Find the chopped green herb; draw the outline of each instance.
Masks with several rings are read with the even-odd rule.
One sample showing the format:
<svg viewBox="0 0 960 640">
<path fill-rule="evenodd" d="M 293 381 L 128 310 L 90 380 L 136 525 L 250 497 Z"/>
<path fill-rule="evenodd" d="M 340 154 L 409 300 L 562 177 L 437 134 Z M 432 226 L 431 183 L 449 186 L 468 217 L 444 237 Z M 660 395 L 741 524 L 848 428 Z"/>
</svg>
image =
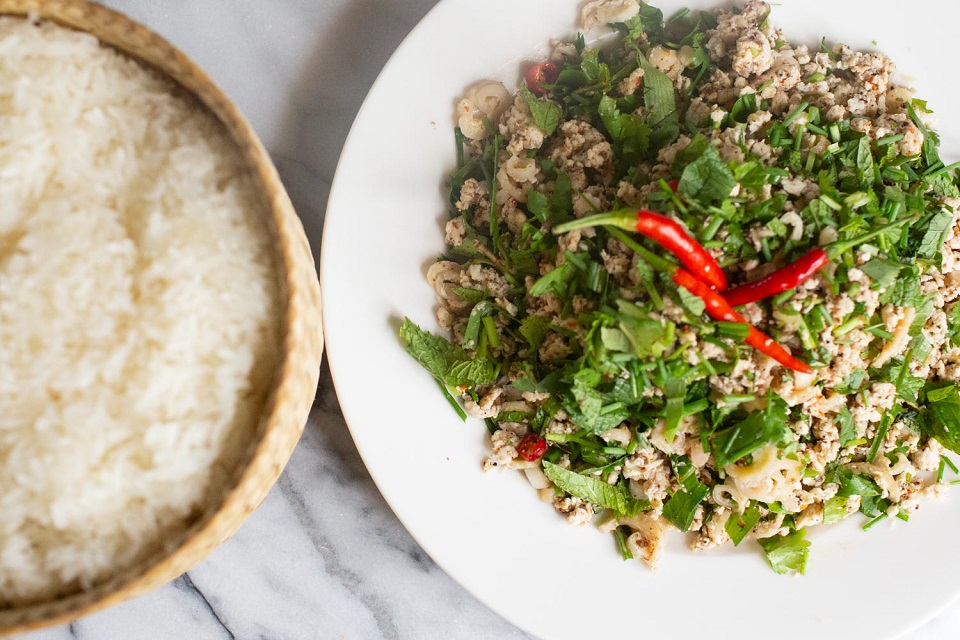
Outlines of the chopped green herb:
<svg viewBox="0 0 960 640">
<path fill-rule="evenodd" d="M 771 567 L 777 574 L 785 574 L 794 571 L 804 575 L 809 552 L 810 542 L 805 539 L 805 529 L 801 529 L 784 536 L 775 536 L 758 540 Z"/>
<path fill-rule="evenodd" d="M 573 496 L 611 510 L 619 514 L 627 516 L 634 515 L 649 508 L 649 503 L 635 499 L 630 494 L 629 490 L 622 484 L 611 485 L 598 477 L 591 475 L 583 475 L 544 460 L 542 467 L 545 475 L 561 490 Z"/>
</svg>

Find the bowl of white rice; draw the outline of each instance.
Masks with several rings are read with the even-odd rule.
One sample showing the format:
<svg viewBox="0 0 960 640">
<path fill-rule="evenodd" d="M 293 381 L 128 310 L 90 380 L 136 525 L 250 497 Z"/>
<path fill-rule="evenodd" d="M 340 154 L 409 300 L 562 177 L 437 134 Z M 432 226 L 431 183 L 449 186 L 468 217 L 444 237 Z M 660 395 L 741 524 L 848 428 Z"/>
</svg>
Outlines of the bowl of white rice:
<svg viewBox="0 0 960 640">
<path fill-rule="evenodd" d="M 301 226 L 266 151 L 243 117 L 201 70 L 164 40 L 123 16 L 98 5 L 77 1 L 0 0 L 0 635 L 65 621 L 165 584 L 197 563 L 233 532 L 264 498 L 297 443 L 315 394 L 322 350 L 319 289 L 311 254 Z"/>
</svg>

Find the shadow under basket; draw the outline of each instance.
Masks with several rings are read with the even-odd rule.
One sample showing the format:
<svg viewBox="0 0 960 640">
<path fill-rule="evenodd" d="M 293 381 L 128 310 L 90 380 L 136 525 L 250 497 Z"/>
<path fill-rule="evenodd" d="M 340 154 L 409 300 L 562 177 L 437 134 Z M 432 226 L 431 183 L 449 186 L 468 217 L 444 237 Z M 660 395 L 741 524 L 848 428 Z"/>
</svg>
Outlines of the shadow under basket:
<svg viewBox="0 0 960 640">
<path fill-rule="evenodd" d="M 49 601 L 16 608 L 0 608 L 0 635 L 8 635 L 68 621 L 118 603 L 164 585 L 190 569 L 231 536 L 264 499 L 282 471 L 300 437 L 315 396 L 323 347 L 319 282 L 309 246 L 302 227 L 269 156 L 247 121 L 208 76 L 181 52 L 147 28 L 114 11 L 85 0 L 0 0 L 0 14 L 8 16 L 33 16 L 97 36 L 98 40 L 170 78 L 220 121 L 244 158 L 260 193 L 275 236 L 276 261 L 281 289 L 280 329 L 282 340 L 280 368 L 262 406 L 255 434 L 227 484 L 176 545 L 90 589 L 61 596 Z"/>
</svg>

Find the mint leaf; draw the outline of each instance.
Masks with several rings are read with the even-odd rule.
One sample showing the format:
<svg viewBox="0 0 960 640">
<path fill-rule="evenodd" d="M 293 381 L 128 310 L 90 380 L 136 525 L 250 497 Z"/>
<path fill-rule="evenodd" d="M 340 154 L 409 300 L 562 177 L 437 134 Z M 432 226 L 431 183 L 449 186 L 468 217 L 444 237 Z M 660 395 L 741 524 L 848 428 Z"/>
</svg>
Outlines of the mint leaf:
<svg viewBox="0 0 960 640">
<path fill-rule="evenodd" d="M 741 422 L 712 436 L 711 445 L 718 469 L 730 465 L 767 444 L 785 445 L 791 440 L 790 436 L 791 432 L 787 424 L 787 405 L 779 396 L 773 396 L 765 410 L 752 412 Z"/>
<path fill-rule="evenodd" d="M 929 222 L 920 244 L 917 250 L 917 256 L 926 259 L 932 259 L 940 250 L 948 232 L 953 223 L 954 217 L 954 213 L 945 208 L 940 208 L 933 216 Z"/>
<path fill-rule="evenodd" d="M 941 197 L 960 197 L 960 189 L 958 189 L 953 177 L 947 173 L 941 173 L 931 178 L 925 178 L 925 180 L 930 186 L 934 194 Z"/>
<path fill-rule="evenodd" d="M 620 312 L 617 316 L 619 321 L 618 326 L 633 346 L 633 353 L 639 358 L 645 358 L 651 356 L 658 358 L 675 345 L 675 333 L 676 325 L 670 321 L 645 317 L 646 312 L 630 302 L 623 300 L 618 300 L 617 305 Z"/>
<path fill-rule="evenodd" d="M 705 203 L 709 203 L 727 198 L 736 183 L 733 174 L 721 158 L 715 147 L 709 145 L 696 160 L 687 165 L 681 176 L 678 187 L 678 191 L 682 197 L 689 199 L 695 199 Z"/>
<path fill-rule="evenodd" d="M 487 292 L 481 289 L 477 289 L 460 287 L 453 287 L 452 290 L 457 296 L 466 301 L 475 304 L 487 298 Z"/>
<path fill-rule="evenodd" d="M 809 552 L 810 542 L 805 539 L 805 529 L 801 529 L 784 536 L 776 536 L 758 540 L 766 556 L 767 561 L 777 574 L 785 574 L 792 570 L 804 575 Z"/>
<path fill-rule="evenodd" d="M 629 413 L 626 407 L 615 404 L 611 405 L 606 404 L 607 398 L 603 393 L 595 388 L 602 380 L 601 374 L 597 371 L 592 369 L 583 369 L 574 376 L 573 383 L 570 391 L 576 403 L 568 402 L 565 407 L 573 423 L 592 433 L 599 433 L 615 427 L 621 423 L 628 417 Z"/>
<path fill-rule="evenodd" d="M 950 383 L 939 388 L 929 389 L 926 393 L 926 403 L 921 410 L 918 417 L 918 421 L 921 432 L 924 436 L 934 438 L 947 448 L 956 453 L 960 453 L 960 387 L 955 383 Z"/>
<path fill-rule="evenodd" d="M 521 84 L 519 92 L 523 97 L 529 109 L 535 125 L 547 136 L 552 135 L 556 130 L 563 115 L 563 111 L 562 107 L 545 98 L 541 99 L 536 97 L 525 85 Z"/>
<path fill-rule="evenodd" d="M 875 180 L 874 162 L 869 139 L 865 136 L 859 138 L 856 154 L 856 177 L 861 184 L 869 187 L 873 185 Z"/>
<path fill-rule="evenodd" d="M 497 367 L 494 362 L 485 358 L 473 358 L 461 348 L 442 337 L 436 336 L 422 329 L 406 317 L 398 335 L 405 344 L 406 351 L 439 381 L 448 386 L 471 386 L 493 383 L 498 377 Z"/>
<path fill-rule="evenodd" d="M 702 298 L 692 293 L 682 286 L 678 288 L 678 292 L 682 306 L 683 306 L 695 316 L 699 316 L 703 314 L 705 310 L 705 303 Z"/>
<path fill-rule="evenodd" d="M 624 485 L 619 484 L 611 485 L 596 476 L 580 474 L 544 460 L 542 464 L 544 473 L 559 489 L 573 496 L 602 507 L 611 509 L 619 515 L 630 516 L 650 508 L 649 502 L 635 499 Z"/>
<path fill-rule="evenodd" d="M 894 280 L 892 284 L 880 295 L 880 302 L 884 304 L 892 304 L 896 306 L 911 307 L 915 307 L 922 302 L 923 297 L 920 287 L 919 278 L 912 268 L 908 268 L 901 271 L 900 277 Z"/>
<path fill-rule="evenodd" d="M 650 140 L 656 148 L 660 148 L 674 141 L 679 136 L 679 114 L 677 110 L 676 101 L 672 80 L 662 72 L 652 65 L 639 51 L 637 55 L 640 64 L 644 71 L 643 82 L 644 105 L 650 110 L 648 121 L 651 130 Z"/>
<path fill-rule="evenodd" d="M 616 352 L 629 353 L 633 353 L 633 347 L 631 343 L 624 333 L 620 329 L 603 327 L 600 330 L 601 341 L 603 345 L 607 350 Z"/>
<path fill-rule="evenodd" d="M 878 288 L 885 289 L 895 281 L 902 268 L 900 263 L 878 257 L 874 257 L 859 268 L 877 283 Z"/>
<path fill-rule="evenodd" d="M 836 387 L 835 391 L 842 395 L 847 395 L 851 393 L 854 393 L 859 390 L 866 378 L 866 372 L 861 369 L 855 369 L 845 377 L 841 384 Z"/>
<path fill-rule="evenodd" d="M 532 214 L 543 224 L 547 223 L 551 217 L 550 203 L 546 195 L 532 188 L 527 188 L 527 203 L 526 201 L 527 210 Z"/>
<path fill-rule="evenodd" d="M 536 351 L 541 345 L 550 329 L 550 320 L 544 316 L 536 315 L 531 315 L 524 318 L 521 322 L 519 329 L 519 333 L 530 344 L 530 351 Z"/>
<path fill-rule="evenodd" d="M 910 373 L 910 362 L 914 359 L 908 350 L 909 360 L 901 356 L 896 356 L 889 361 L 878 371 L 871 376 L 874 380 L 894 383 L 897 390 L 898 396 L 903 400 L 915 405 L 920 390 L 924 387 L 925 379 L 914 376 Z"/>
</svg>

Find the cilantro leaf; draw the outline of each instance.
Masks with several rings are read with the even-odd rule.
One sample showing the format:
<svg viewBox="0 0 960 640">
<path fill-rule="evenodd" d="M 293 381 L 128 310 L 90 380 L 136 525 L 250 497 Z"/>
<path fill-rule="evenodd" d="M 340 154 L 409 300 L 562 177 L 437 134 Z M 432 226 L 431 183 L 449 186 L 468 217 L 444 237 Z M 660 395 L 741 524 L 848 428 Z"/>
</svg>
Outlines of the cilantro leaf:
<svg viewBox="0 0 960 640">
<path fill-rule="evenodd" d="M 639 117 L 630 113 L 625 114 L 620 112 L 616 105 L 616 100 L 604 94 L 600 101 L 598 111 L 602 121 L 613 141 L 613 146 L 617 156 L 624 165 L 629 166 L 634 165 L 642 159 L 648 150 L 651 128 Z"/>
<path fill-rule="evenodd" d="M 734 545 L 738 546 L 749 532 L 752 531 L 761 518 L 761 514 L 757 504 L 753 503 L 750 507 L 745 510 L 743 514 L 733 513 L 730 515 L 725 525 L 725 529 Z"/>
<path fill-rule="evenodd" d="M 823 503 L 823 524 L 827 525 L 835 523 L 846 518 L 849 514 L 846 506 L 849 497 L 839 496 L 834 496 Z"/>
<path fill-rule="evenodd" d="M 630 516 L 650 508 L 649 502 L 635 499 L 623 484 L 610 485 L 597 476 L 580 474 L 545 460 L 542 463 L 544 473 L 559 489 L 573 496 L 611 510 L 621 515 Z"/>
<path fill-rule="evenodd" d="M 540 278 L 532 285 L 529 291 L 530 295 L 535 296 L 541 296 L 551 291 L 558 294 L 562 294 L 565 290 L 572 277 L 576 274 L 576 269 L 572 263 L 566 262 Z"/>
<path fill-rule="evenodd" d="M 770 399 L 768 406 L 765 410 L 752 412 L 744 420 L 729 428 L 714 434 L 710 440 L 717 468 L 730 465 L 767 444 L 785 444 L 789 442 L 791 432 L 787 424 L 787 405 L 778 395 Z"/>
<path fill-rule="evenodd" d="M 839 413 L 837 418 L 839 425 L 839 441 L 841 447 L 845 447 L 851 441 L 855 439 L 856 433 L 855 424 L 851 412 L 845 404 Z"/>
<path fill-rule="evenodd" d="M 835 389 L 836 392 L 843 395 L 854 393 L 859 390 L 866 378 L 866 372 L 862 369 L 854 369 L 851 373 L 847 375 L 841 383 Z"/>
<path fill-rule="evenodd" d="M 856 495 L 863 497 L 880 496 L 881 492 L 877 484 L 867 476 L 855 473 L 845 468 L 841 467 L 836 470 L 836 481 L 840 486 L 837 495 L 844 498 Z"/>
<path fill-rule="evenodd" d="M 610 73 L 609 66 L 600 60 L 600 49 L 594 48 L 583 53 L 581 63 L 581 70 L 586 77 L 589 84 L 607 84 L 610 79 Z"/>
<path fill-rule="evenodd" d="M 695 199 L 705 203 L 709 203 L 727 198 L 736 183 L 733 174 L 721 158 L 715 147 L 709 145 L 696 160 L 687 165 L 681 176 L 678 187 L 679 194 L 686 199 Z"/>
<path fill-rule="evenodd" d="M 694 519 L 697 506 L 701 503 L 710 491 L 709 487 L 698 482 L 694 490 L 680 489 L 663 505 L 662 515 L 682 532 L 688 531 Z"/>
<path fill-rule="evenodd" d="M 804 575 L 809 552 L 810 542 L 805 539 L 805 529 L 801 529 L 784 536 L 775 536 L 758 540 L 766 556 L 767 561 L 776 573 L 781 575 L 793 570 Z"/>
<path fill-rule="evenodd" d="M 679 458 L 673 464 L 675 473 L 680 481 L 681 487 L 663 506 L 662 513 L 664 517 L 681 531 L 685 532 L 689 530 L 695 516 L 696 508 L 710 492 L 710 488 L 700 482 L 697 476 L 696 468 L 685 459 Z"/>
<path fill-rule="evenodd" d="M 518 91 L 523 97 L 529 109 L 535 125 L 543 132 L 545 136 L 550 136 L 555 132 L 563 115 L 563 110 L 561 106 L 545 98 L 538 98 L 522 83 Z"/>
<path fill-rule="evenodd" d="M 493 361 L 485 358 L 473 358 L 459 346 L 454 345 L 446 339 L 423 330 L 409 319 L 405 318 L 399 334 L 405 345 L 406 350 L 439 381 L 449 386 L 471 386 L 493 383 L 498 377 L 497 367 Z"/>
<path fill-rule="evenodd" d="M 902 356 L 896 356 L 889 361 L 877 372 L 871 376 L 874 380 L 889 382 L 894 384 L 900 398 L 905 401 L 916 404 L 919 392 L 925 384 L 925 379 L 914 376 L 910 373 L 910 362 L 914 359 L 908 350 L 909 359 Z"/>
</svg>

